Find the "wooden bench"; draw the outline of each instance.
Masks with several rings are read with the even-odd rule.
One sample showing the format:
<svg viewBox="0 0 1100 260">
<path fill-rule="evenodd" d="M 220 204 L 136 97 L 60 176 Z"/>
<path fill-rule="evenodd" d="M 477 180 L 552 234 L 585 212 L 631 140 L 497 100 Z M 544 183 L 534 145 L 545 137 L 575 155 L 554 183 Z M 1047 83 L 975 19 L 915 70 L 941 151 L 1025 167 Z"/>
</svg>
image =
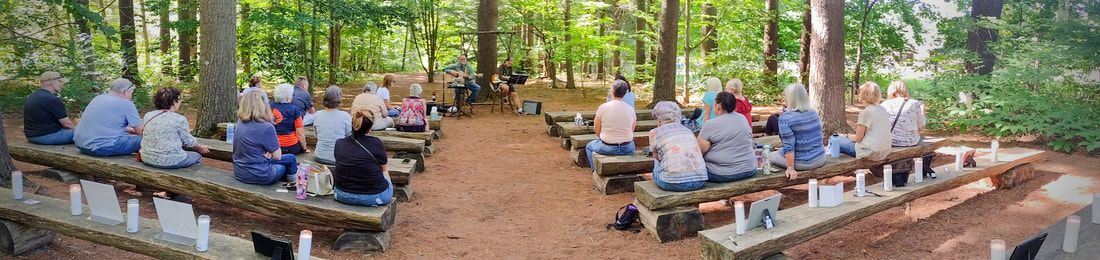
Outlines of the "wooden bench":
<svg viewBox="0 0 1100 260">
<path fill-rule="evenodd" d="M 414 171 L 416 162 L 410 159 L 390 158 L 387 163 L 389 173 L 393 186 L 393 196 L 395 201 L 402 202 L 406 202 L 411 201 L 413 193 L 411 186 L 411 178 Z M 334 174 L 336 169 L 334 165 L 320 163 L 314 160 L 314 154 L 300 154 L 296 156 L 299 163 L 304 162 L 309 162 L 328 166 L 329 170 Z M 411 160 L 405 163 L 404 160 Z"/>
<path fill-rule="evenodd" d="M 567 150 L 570 150 L 570 155 L 576 165 L 582 167 L 590 167 L 585 151 L 585 147 L 590 141 L 598 140 L 597 135 L 593 134 L 587 134 L 585 135 L 575 135 L 568 138 L 562 138 L 563 140 L 563 145 L 568 146 Z M 635 132 L 633 141 L 637 150 L 648 145 L 648 132 Z M 569 140 L 571 139 L 575 141 L 565 142 L 564 140 Z"/>
<path fill-rule="evenodd" d="M 424 141 L 421 140 L 397 137 L 376 136 L 382 141 L 387 152 L 392 152 L 396 157 L 413 159 L 417 161 L 416 172 L 422 172 L 426 171 L 426 164 L 425 160 L 427 155 L 426 151 L 431 151 L 429 147 L 424 145 Z M 228 151 L 231 159 L 232 146 L 225 141 L 213 139 L 199 138 L 199 143 L 209 146 L 223 146 L 228 148 L 223 149 L 219 148 L 218 151 Z M 316 147 L 316 135 L 312 132 L 311 128 L 307 128 L 307 143 L 312 147 Z M 225 155 L 214 155 L 219 157 Z"/>
<path fill-rule="evenodd" d="M 581 113 L 583 120 L 594 120 L 596 111 L 567 111 L 543 112 L 546 125 L 554 125 L 559 122 L 574 122 L 577 113 Z M 635 110 L 636 116 L 636 120 L 642 121 L 647 120 L 654 120 L 651 109 L 642 109 L 640 110 Z M 693 109 L 687 109 L 683 110 L 683 116 L 691 116 Z M 753 121 L 759 121 L 759 115 L 753 114 L 752 117 Z"/>
<path fill-rule="evenodd" d="M 417 153 L 423 152 L 425 146 L 430 146 L 433 140 L 431 137 L 433 132 L 431 130 L 428 132 L 421 132 L 417 133 L 394 131 L 371 131 L 369 135 L 383 139 L 385 145 L 388 151 L 400 152 Z M 306 132 L 306 140 L 308 144 L 314 145 L 317 141 L 316 128 L 311 126 L 304 128 Z M 217 135 L 224 137 L 227 127 L 227 123 L 219 123 Z M 422 142 L 414 141 L 418 140 Z"/>
<path fill-rule="evenodd" d="M 23 140 L 8 143 L 10 153 L 13 159 L 29 163 L 52 167 L 68 171 L 92 175 L 189 195 L 194 197 L 222 203 L 276 218 L 291 218 L 312 224 L 343 228 L 345 232 L 336 242 L 337 249 L 351 248 L 345 245 L 362 245 L 364 249 L 384 250 L 388 247 L 389 231 L 396 217 L 396 202 L 382 207 L 364 207 L 343 204 L 328 198 L 312 198 L 305 200 L 297 200 L 293 193 L 278 193 L 273 185 L 251 185 L 237 181 L 230 171 L 199 165 L 177 170 L 167 170 L 150 167 L 136 161 L 134 156 L 94 157 L 81 154 L 76 147 L 71 145 L 49 146 L 30 144 Z"/>
<path fill-rule="evenodd" d="M 162 231 L 157 220 L 144 218 L 140 220 L 140 231 L 135 234 L 127 233 L 127 224 L 106 225 L 95 222 L 86 217 L 90 209 L 84 206 L 85 216 L 71 216 L 70 211 L 70 202 L 36 194 L 25 194 L 25 200 L 36 200 L 41 202 L 34 205 L 27 205 L 22 202 L 6 198 L 0 200 L 0 218 L 22 225 L 48 230 L 72 237 L 161 259 L 270 259 L 254 252 L 252 242 L 244 239 L 213 232 L 210 233 L 208 251 L 199 253 L 194 246 L 186 246 L 157 239 L 156 236 Z M 9 240 L 12 236 L 10 229 L 6 228 L 8 232 L 0 232 L 0 240 L 7 242 L 19 242 Z M 0 193 L 11 194 L 11 189 L 0 188 Z M 152 205 L 143 205 L 144 208 Z M 220 221 L 213 218 L 214 222 Z"/>
<path fill-rule="evenodd" d="M 1047 236 L 1038 252 L 1035 259 L 1090 259 L 1089 257 L 1095 258 L 1100 255 L 1100 225 L 1090 223 L 1092 219 L 1092 203 L 1072 214 L 1081 218 L 1081 222 L 1078 237 L 1078 244 L 1076 252 L 1072 253 L 1067 253 L 1062 250 L 1066 228 L 1066 222 L 1065 217 L 1052 225 L 1036 234 L 1046 233 Z M 1011 254 L 1012 245 L 1007 245 L 1008 250 L 1006 253 Z"/>
<path fill-rule="evenodd" d="M 594 134 L 595 132 L 594 128 L 590 126 L 579 126 L 571 122 L 560 122 L 556 124 L 560 138 L 568 138 L 573 135 L 579 135 Z M 653 120 L 648 120 L 644 121 L 637 121 L 635 125 L 635 132 L 647 132 L 657 127 L 657 122 Z"/>
<path fill-rule="evenodd" d="M 782 210 L 777 213 L 776 227 L 769 230 L 758 228 L 750 230 L 745 235 L 736 235 L 735 230 L 736 225 L 732 224 L 709 230 L 699 232 L 702 255 L 706 259 L 758 259 L 777 254 L 784 250 L 825 234 L 866 217 L 922 197 L 959 187 L 985 178 L 997 176 L 1020 166 L 1041 161 L 1045 152 L 1022 148 L 1001 148 L 999 162 L 990 162 L 988 155 L 976 157 L 979 167 L 968 168 L 963 171 L 937 172 L 938 179 L 925 178 L 923 183 L 911 183 L 905 187 L 897 187 L 892 191 L 884 191 L 881 185 L 867 185 L 867 189 L 884 197 L 873 196 L 855 197 L 853 191 L 844 193 L 844 203 L 837 207 L 829 208 L 813 208 L 803 205 Z M 1048 237 L 1048 241 L 1053 240 L 1061 241 L 1061 237 Z"/>
<path fill-rule="evenodd" d="M 822 179 L 838 175 L 849 174 L 859 169 L 872 169 L 891 161 L 917 157 L 934 152 L 936 148 L 946 145 L 948 143 L 941 139 L 927 139 L 924 144 L 915 147 L 895 148 L 884 161 L 873 161 L 865 159 L 859 159 L 843 154 L 838 158 L 827 157 L 826 166 L 806 171 L 800 171 L 797 180 L 789 180 L 782 171 L 767 175 L 758 174 L 746 179 L 734 182 L 724 183 L 706 182 L 703 188 L 694 191 L 684 192 L 665 191 L 659 188 L 651 181 L 636 182 L 634 192 L 639 210 L 641 223 L 661 242 L 678 240 L 688 236 L 692 236 L 703 227 L 703 218 L 697 207 L 701 203 L 721 200 L 744 194 L 781 188 L 804 183 L 811 178 Z"/>
</svg>

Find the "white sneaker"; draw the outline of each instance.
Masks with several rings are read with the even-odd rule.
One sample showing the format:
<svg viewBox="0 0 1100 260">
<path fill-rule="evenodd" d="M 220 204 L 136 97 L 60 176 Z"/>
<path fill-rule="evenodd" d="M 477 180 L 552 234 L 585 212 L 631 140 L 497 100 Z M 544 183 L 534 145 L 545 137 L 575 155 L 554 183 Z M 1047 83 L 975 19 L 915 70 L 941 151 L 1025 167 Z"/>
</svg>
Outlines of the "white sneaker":
<svg viewBox="0 0 1100 260">
<path fill-rule="evenodd" d="M 520 114 L 524 114 L 524 112 L 522 108 L 521 109 L 517 109 L 516 112 Z"/>
</svg>

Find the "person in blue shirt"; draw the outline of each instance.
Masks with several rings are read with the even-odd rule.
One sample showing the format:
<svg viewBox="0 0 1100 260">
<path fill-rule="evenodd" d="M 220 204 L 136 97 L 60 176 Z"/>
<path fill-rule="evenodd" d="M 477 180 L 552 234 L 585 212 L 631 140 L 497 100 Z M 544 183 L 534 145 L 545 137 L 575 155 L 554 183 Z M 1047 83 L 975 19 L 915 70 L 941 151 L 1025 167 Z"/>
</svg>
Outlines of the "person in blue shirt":
<svg viewBox="0 0 1100 260">
<path fill-rule="evenodd" d="M 131 100 L 136 86 L 129 80 L 120 78 L 113 81 L 108 92 L 95 97 L 88 105 L 82 115 L 82 122 L 75 128 L 74 139 L 76 145 L 82 153 L 93 156 L 104 157 L 133 154 L 139 150 L 143 130 L 142 121 L 134 104 Z"/>
<path fill-rule="evenodd" d="M 636 96 L 631 87 L 628 80 L 620 73 L 616 73 L 615 79 L 625 82 L 627 87 L 627 93 L 622 97 L 622 101 L 629 105 L 632 109 L 636 109 L 635 105 L 636 101 Z M 611 96 L 609 95 L 605 101 L 611 101 Z"/>
<path fill-rule="evenodd" d="M 822 125 L 818 114 L 811 106 L 805 87 L 797 83 L 787 85 L 784 91 L 784 96 L 787 110 L 778 117 L 778 128 L 782 145 L 780 149 L 771 153 L 768 158 L 771 163 L 782 168 L 786 168 L 786 175 L 791 179 L 797 179 L 797 171 L 804 171 L 822 167 L 826 162 L 823 142 Z"/>
<path fill-rule="evenodd" d="M 703 96 L 704 107 L 702 116 L 696 121 L 700 127 L 711 119 L 717 118 L 717 113 L 715 103 L 715 99 L 718 93 L 722 91 L 722 84 L 720 79 L 714 77 L 710 77 L 705 81 L 706 90 Z"/>
<path fill-rule="evenodd" d="M 295 156 L 291 154 L 283 154 L 281 149 L 273 122 L 274 116 L 270 107 L 263 100 L 261 92 L 252 92 L 241 95 L 241 102 L 235 116 L 240 120 L 236 123 L 233 147 L 233 171 L 235 179 L 245 183 L 261 185 L 273 184 L 281 180 L 294 181 L 297 168 L 297 164 Z"/>
</svg>

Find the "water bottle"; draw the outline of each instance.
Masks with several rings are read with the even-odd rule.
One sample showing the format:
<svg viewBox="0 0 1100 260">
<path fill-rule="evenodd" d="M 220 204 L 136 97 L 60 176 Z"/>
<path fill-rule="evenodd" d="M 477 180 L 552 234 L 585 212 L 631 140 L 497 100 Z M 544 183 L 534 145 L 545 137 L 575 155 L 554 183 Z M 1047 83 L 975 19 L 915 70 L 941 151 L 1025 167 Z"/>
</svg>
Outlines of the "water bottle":
<svg viewBox="0 0 1100 260">
<path fill-rule="evenodd" d="M 575 116 L 574 121 L 577 126 L 582 126 L 583 124 L 583 120 L 584 120 L 581 113 L 577 112 Z"/>
<path fill-rule="evenodd" d="M 432 120 L 439 120 L 439 113 L 438 109 L 434 109 L 434 107 L 430 113 L 430 116 Z"/>
<path fill-rule="evenodd" d="M 862 197 L 866 196 L 866 174 L 864 170 L 857 170 L 856 173 L 856 181 L 855 192 L 857 197 Z"/>
<path fill-rule="evenodd" d="M 830 137 L 829 144 L 829 152 L 830 156 L 834 158 L 838 158 L 839 156 L 840 150 L 840 146 L 836 144 L 838 143 L 835 141 L 839 138 L 839 134 L 834 134 Z"/>
<path fill-rule="evenodd" d="M 308 176 L 310 172 L 311 167 L 309 163 L 301 163 L 298 167 L 295 181 L 296 187 L 296 198 L 299 200 L 304 200 L 307 198 L 308 180 Z"/>
<path fill-rule="evenodd" d="M 755 148 L 755 157 L 757 165 L 756 169 L 758 170 L 762 170 L 764 166 L 765 161 L 764 160 L 764 156 L 762 148 Z"/>
<path fill-rule="evenodd" d="M 231 123 L 227 124 L 226 138 L 226 142 L 229 144 L 233 144 L 233 140 L 235 135 L 235 125 L 234 123 Z"/>
</svg>

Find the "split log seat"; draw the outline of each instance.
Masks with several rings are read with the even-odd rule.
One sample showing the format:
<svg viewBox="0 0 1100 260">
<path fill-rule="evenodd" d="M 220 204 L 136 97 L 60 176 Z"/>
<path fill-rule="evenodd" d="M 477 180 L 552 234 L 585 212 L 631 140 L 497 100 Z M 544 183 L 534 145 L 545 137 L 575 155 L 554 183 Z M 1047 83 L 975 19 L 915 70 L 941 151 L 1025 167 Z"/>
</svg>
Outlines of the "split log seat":
<svg viewBox="0 0 1100 260">
<path fill-rule="evenodd" d="M 595 188 L 604 195 L 609 195 L 634 191 L 634 182 L 644 180 L 641 174 L 652 172 L 654 165 L 653 159 L 644 155 L 639 154 L 616 156 L 611 156 L 599 154 L 593 154 L 595 165 L 594 170 L 592 174 Z"/>
<path fill-rule="evenodd" d="M 133 234 L 128 233 L 126 223 L 112 226 L 98 223 L 86 218 L 90 211 L 87 206 L 83 207 L 84 216 L 71 216 L 70 211 L 70 202 L 36 194 L 25 194 L 25 200 L 36 200 L 41 202 L 34 205 L 27 205 L 20 201 L 8 199 L 0 199 L 0 218 L 5 219 L 0 222 L 12 222 L 31 227 L 48 230 L 61 234 L 96 243 L 162 259 L 271 259 L 254 252 L 252 242 L 248 240 L 214 232 L 210 232 L 208 252 L 198 252 L 194 246 L 186 246 L 157 239 L 156 236 L 162 232 L 157 220 L 144 218 L 140 220 L 140 232 Z M 11 189 L 0 188 L 0 193 L 11 194 Z M 0 234 L 1 238 L 11 234 Z M 143 205 L 144 208 L 152 205 Z M 214 222 L 220 221 L 215 218 Z"/>
<path fill-rule="evenodd" d="M 582 135 L 573 135 L 567 138 L 562 138 L 562 147 L 567 150 L 574 149 L 584 149 L 588 143 L 595 140 L 599 140 L 597 134 L 586 134 Z M 648 146 L 648 132 L 637 132 L 633 133 L 633 140 L 637 148 Z"/>
<path fill-rule="evenodd" d="M 422 153 L 425 146 L 431 145 L 432 141 L 431 133 L 414 133 L 394 131 L 371 131 L 369 135 L 382 139 L 387 151 L 413 153 Z M 306 142 L 311 146 L 315 146 L 317 139 L 316 132 L 314 127 L 305 127 L 306 137 Z M 224 137 L 226 129 L 226 123 L 222 123 L 218 125 L 218 134 Z"/>
<path fill-rule="evenodd" d="M 583 120 L 594 120 L 596 111 L 569 111 L 543 112 L 546 125 L 554 125 L 559 122 L 574 122 L 574 119 L 577 113 L 581 113 Z M 636 120 L 642 121 L 647 120 L 654 120 L 651 109 L 643 109 L 641 110 L 635 110 L 636 116 Z M 684 116 L 691 116 L 693 109 L 686 109 L 682 111 Z M 759 115 L 753 114 L 752 117 L 753 121 L 759 120 Z"/>
<path fill-rule="evenodd" d="M 343 228 L 347 231 L 366 231 L 376 235 L 371 248 L 385 250 L 388 246 L 389 231 L 394 222 L 396 214 L 396 202 L 383 207 L 367 207 L 342 204 L 330 198 L 312 198 L 305 200 L 297 200 L 293 193 L 284 193 L 276 192 L 275 185 L 253 185 L 240 182 L 235 179 L 232 172 L 207 166 L 198 165 L 182 169 L 168 170 L 150 167 L 136 161 L 134 156 L 96 157 L 81 154 L 75 146 L 71 145 L 50 146 L 31 144 L 22 139 L 8 143 L 10 153 L 13 159 L 29 163 L 52 167 L 68 171 L 87 174 L 187 195 L 197 198 L 214 201 L 276 218 L 291 218 L 312 224 Z"/>
<path fill-rule="evenodd" d="M 596 130 L 591 126 L 579 126 L 572 122 L 560 122 L 556 124 L 558 135 L 563 138 L 568 138 L 574 135 L 579 135 L 594 134 Z M 657 122 L 653 120 L 648 120 L 644 121 L 637 121 L 635 125 L 635 132 L 647 132 L 657 127 Z"/>
<path fill-rule="evenodd" d="M 416 160 L 416 168 L 417 172 L 424 172 L 426 168 L 424 151 L 429 149 L 424 145 L 422 140 L 394 137 L 377 137 L 382 140 L 386 150 L 392 153 L 397 157 Z M 197 138 L 199 143 L 211 147 L 211 154 L 206 155 L 206 157 L 214 158 L 225 161 L 232 161 L 232 145 L 224 141 L 220 140 L 201 138 Z M 315 147 L 316 142 L 308 142 L 311 146 Z"/>
<path fill-rule="evenodd" d="M 677 192 L 662 190 L 651 181 L 635 182 L 634 193 L 640 213 L 641 223 L 661 242 L 675 241 L 693 235 L 702 228 L 704 222 L 697 208 L 698 204 L 726 199 L 736 196 L 806 183 L 809 178 L 822 179 L 838 175 L 849 174 L 859 169 L 872 169 L 891 161 L 917 157 L 931 153 L 948 142 L 941 139 L 926 139 L 922 145 L 902 148 L 895 148 L 884 161 L 873 161 L 865 159 L 858 159 L 843 154 L 838 158 L 827 157 L 827 162 L 823 167 L 806 171 L 800 171 L 796 180 L 789 180 L 782 171 L 766 174 L 757 174 L 747 179 L 726 183 L 706 182 L 702 189 L 686 192 Z"/>
<path fill-rule="evenodd" d="M 406 202 L 411 201 L 413 191 L 411 187 L 411 176 L 414 171 L 415 165 L 415 161 L 403 162 L 407 159 L 389 158 L 387 164 L 391 182 L 394 186 L 394 192 L 393 196 L 395 201 L 402 202 Z M 329 170 L 334 174 L 336 170 L 334 165 L 319 163 L 314 160 L 314 154 L 311 153 L 307 154 L 300 154 L 296 156 L 299 163 L 304 162 L 309 162 L 328 166 Z"/>
<path fill-rule="evenodd" d="M 897 187 L 892 191 L 884 191 L 881 185 L 868 185 L 868 190 L 883 196 L 855 197 L 854 191 L 844 192 L 844 203 L 837 207 L 829 208 L 810 208 L 806 204 L 778 211 L 775 228 L 768 230 L 758 227 L 742 235 L 736 235 L 735 230 L 736 225 L 732 224 L 709 230 L 699 232 L 702 255 L 704 259 L 758 259 L 781 253 L 782 250 L 795 246 L 864 218 L 922 197 L 959 187 L 986 178 L 1003 174 L 1017 167 L 1041 161 L 1044 157 L 1044 152 L 1025 148 L 1001 148 L 999 162 L 991 162 L 987 154 L 975 157 L 979 167 L 947 172 L 937 171 L 937 179 L 925 178 L 923 183 L 911 183 L 905 187 Z M 1060 241 L 1062 237 L 1053 240 Z"/>
</svg>

